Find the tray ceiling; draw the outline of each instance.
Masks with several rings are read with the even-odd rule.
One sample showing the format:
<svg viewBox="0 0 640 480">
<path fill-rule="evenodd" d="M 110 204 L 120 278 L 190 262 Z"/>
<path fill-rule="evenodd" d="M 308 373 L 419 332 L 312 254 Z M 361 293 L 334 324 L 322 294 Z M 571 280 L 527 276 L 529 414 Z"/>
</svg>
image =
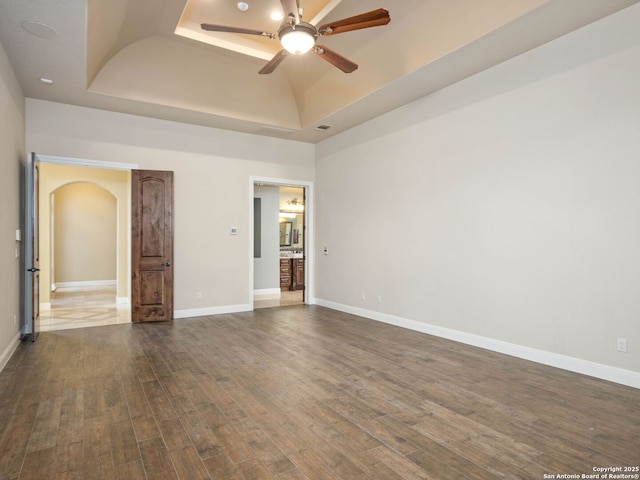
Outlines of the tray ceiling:
<svg viewBox="0 0 640 480">
<path fill-rule="evenodd" d="M 247 0 L 248 10 L 242 13 L 235 0 L 23 0 L 0 3 L 0 38 L 26 96 L 34 98 L 315 143 L 401 105 L 431 93 L 632 4 L 639 0 L 428 0 L 378 1 L 362 0 L 301 0 L 304 20 L 314 24 L 344 18 L 382 7 L 387 8 L 392 16 L 389 25 L 350 32 L 323 38 L 322 43 L 360 65 L 357 71 L 347 75 L 313 54 L 290 56 L 271 75 L 258 75 L 258 70 L 281 48 L 278 41 L 247 35 L 205 32 L 199 28 L 200 23 L 211 23 L 276 32 L 280 21 L 270 19 L 271 12 L 282 10 L 279 0 Z M 50 79 L 52 83 L 43 83 L 40 78 Z M 321 124 L 331 127 L 319 131 Z"/>
</svg>

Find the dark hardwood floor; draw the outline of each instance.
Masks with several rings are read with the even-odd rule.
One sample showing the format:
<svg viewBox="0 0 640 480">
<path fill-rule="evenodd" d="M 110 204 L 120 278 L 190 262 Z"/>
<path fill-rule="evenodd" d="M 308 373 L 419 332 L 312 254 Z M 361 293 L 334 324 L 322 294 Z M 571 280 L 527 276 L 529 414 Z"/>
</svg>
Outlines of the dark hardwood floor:
<svg viewBox="0 0 640 480">
<path fill-rule="evenodd" d="M 160 323 L 118 325 L 42 333 L 37 343 L 22 343 L 0 376 L 0 479 L 167 479 L 376 479 L 541 479 L 560 474 L 594 474 L 594 467 L 633 467 L 640 464 L 640 391 L 318 307 L 302 305 Z"/>
</svg>

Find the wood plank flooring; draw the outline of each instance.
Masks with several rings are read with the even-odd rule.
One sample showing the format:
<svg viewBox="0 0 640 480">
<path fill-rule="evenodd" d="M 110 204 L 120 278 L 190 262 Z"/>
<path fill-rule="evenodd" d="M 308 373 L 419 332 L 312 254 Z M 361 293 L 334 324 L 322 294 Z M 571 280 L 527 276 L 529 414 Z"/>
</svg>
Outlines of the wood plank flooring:
<svg viewBox="0 0 640 480">
<path fill-rule="evenodd" d="M 0 479 L 105 479 L 344 480 L 367 479 L 540 479 L 561 474 L 593 474 L 593 467 L 636 466 L 640 463 L 640 391 L 314 306 L 301 305 L 243 313 L 177 320 L 167 323 L 117 325 L 42 333 L 37 343 L 22 343 L 0 376 Z"/>
</svg>

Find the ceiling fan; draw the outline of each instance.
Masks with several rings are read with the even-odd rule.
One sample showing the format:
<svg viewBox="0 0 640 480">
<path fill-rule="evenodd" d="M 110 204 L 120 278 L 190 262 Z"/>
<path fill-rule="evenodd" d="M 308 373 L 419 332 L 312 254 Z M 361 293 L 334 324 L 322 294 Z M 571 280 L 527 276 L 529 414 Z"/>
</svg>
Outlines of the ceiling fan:
<svg viewBox="0 0 640 480">
<path fill-rule="evenodd" d="M 259 74 L 271 74 L 289 54 L 301 55 L 311 50 L 317 55 L 346 73 L 351 73 L 357 69 L 358 65 L 323 45 L 316 45 L 316 38 L 323 37 L 365 28 L 387 25 L 390 21 L 390 16 L 388 10 L 382 8 L 351 17 L 324 24 L 318 27 L 301 20 L 299 0 L 281 0 L 285 18 L 278 30 L 277 34 L 258 30 L 204 23 L 200 25 L 203 30 L 209 31 L 235 33 L 264 36 L 273 39 L 278 38 L 284 48 L 277 53 L 259 72 Z"/>
</svg>

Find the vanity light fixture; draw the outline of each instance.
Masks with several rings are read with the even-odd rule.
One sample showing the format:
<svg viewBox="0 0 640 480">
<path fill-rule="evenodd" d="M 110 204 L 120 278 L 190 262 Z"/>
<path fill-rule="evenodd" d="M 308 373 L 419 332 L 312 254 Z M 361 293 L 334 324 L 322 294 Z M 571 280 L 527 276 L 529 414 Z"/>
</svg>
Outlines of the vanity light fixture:
<svg viewBox="0 0 640 480">
<path fill-rule="evenodd" d="M 287 201 L 287 204 L 284 209 L 280 210 L 279 216 L 282 218 L 296 218 L 297 215 L 304 212 L 304 203 L 296 198 L 291 198 L 293 199 Z"/>
<path fill-rule="evenodd" d="M 286 212 L 296 213 L 300 213 L 304 212 L 304 203 L 296 198 L 293 198 L 287 202 Z"/>
</svg>

